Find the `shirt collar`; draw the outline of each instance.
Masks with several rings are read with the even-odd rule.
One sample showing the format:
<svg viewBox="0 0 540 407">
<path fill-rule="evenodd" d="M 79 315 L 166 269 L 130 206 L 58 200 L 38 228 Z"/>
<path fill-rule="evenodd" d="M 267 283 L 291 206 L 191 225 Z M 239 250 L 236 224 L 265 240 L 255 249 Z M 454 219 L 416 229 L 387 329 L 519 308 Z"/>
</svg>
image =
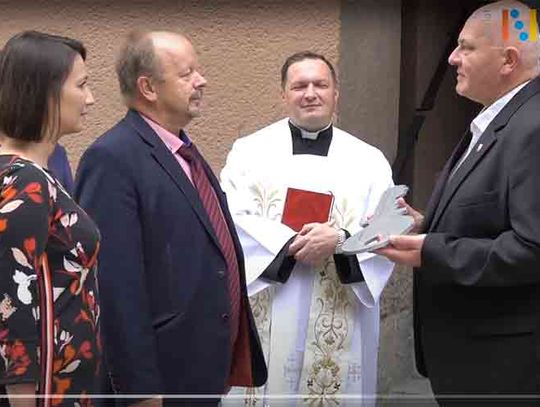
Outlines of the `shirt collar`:
<svg viewBox="0 0 540 407">
<path fill-rule="evenodd" d="M 331 121 L 328 125 L 321 129 L 314 132 L 312 132 L 302 128 L 294 123 L 290 118 L 289 120 L 290 124 L 294 127 L 300 131 L 300 136 L 304 139 L 316 140 L 318 138 L 319 134 L 330 128 L 332 126 L 332 122 Z"/>
<path fill-rule="evenodd" d="M 181 130 L 179 135 L 176 135 L 163 127 L 148 117 L 141 113 L 140 114 L 141 116 L 147 123 L 155 132 L 165 145 L 171 152 L 176 153 L 185 143 L 188 147 L 191 145 L 191 141 L 185 132 Z"/>
<path fill-rule="evenodd" d="M 500 112 L 513 97 L 524 87 L 530 82 L 530 80 L 516 87 L 509 92 L 504 95 L 489 106 L 484 108 L 476 117 L 472 122 L 470 126 L 470 130 L 474 138 L 478 138 L 486 129 L 492 121 Z"/>
</svg>

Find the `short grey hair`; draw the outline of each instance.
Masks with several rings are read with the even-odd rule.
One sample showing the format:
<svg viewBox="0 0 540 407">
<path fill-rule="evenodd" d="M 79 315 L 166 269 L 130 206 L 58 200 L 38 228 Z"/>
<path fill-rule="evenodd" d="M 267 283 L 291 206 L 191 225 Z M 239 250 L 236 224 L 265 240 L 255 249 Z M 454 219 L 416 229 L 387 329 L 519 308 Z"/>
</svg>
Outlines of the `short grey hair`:
<svg viewBox="0 0 540 407">
<path fill-rule="evenodd" d="M 136 30 L 129 33 L 118 55 L 115 66 L 121 92 L 127 102 L 133 100 L 137 92 L 137 81 L 140 76 L 148 76 L 160 80 L 162 75 L 159 59 L 156 55 L 151 34 L 151 31 L 143 30 Z"/>
<path fill-rule="evenodd" d="M 525 69 L 540 72 L 540 37 L 523 40 L 519 40 L 515 35 L 506 40 L 503 39 L 502 14 L 504 9 L 517 9 L 520 13 L 526 31 L 536 32 L 538 36 L 537 30 L 530 30 L 531 24 L 537 24 L 537 21 L 533 21 L 530 17 L 530 7 L 521 1 L 515 0 L 501 0 L 486 5 L 476 10 L 470 17 L 472 19 L 478 18 L 486 24 L 486 33 L 496 46 L 512 46 L 518 49 L 521 54 L 521 60 Z"/>
</svg>

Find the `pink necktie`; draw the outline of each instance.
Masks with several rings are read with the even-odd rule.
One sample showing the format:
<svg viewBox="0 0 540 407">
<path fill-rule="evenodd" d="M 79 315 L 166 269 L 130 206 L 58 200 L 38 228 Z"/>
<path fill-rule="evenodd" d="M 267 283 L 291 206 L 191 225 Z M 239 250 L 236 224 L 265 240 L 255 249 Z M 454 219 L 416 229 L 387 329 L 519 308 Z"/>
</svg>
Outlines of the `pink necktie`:
<svg viewBox="0 0 540 407">
<path fill-rule="evenodd" d="M 190 165 L 191 172 L 193 182 L 209 218 L 215 233 L 221 246 L 221 250 L 225 258 L 227 266 L 228 285 L 230 297 L 231 315 L 230 314 L 232 343 L 234 345 L 238 331 L 238 327 L 240 310 L 240 285 L 237 258 L 232 238 L 228 227 L 223 216 L 218 199 L 206 173 L 202 164 L 202 158 L 200 154 L 193 143 L 189 145 L 185 144 L 177 151 Z"/>
</svg>

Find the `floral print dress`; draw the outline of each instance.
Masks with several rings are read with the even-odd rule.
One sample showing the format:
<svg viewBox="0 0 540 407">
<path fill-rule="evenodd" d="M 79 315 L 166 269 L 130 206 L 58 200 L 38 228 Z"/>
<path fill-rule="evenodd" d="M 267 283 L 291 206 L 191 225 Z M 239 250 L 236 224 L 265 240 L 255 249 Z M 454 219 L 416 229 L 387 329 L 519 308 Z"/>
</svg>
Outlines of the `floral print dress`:
<svg viewBox="0 0 540 407">
<path fill-rule="evenodd" d="M 99 232 L 90 218 L 72 199 L 54 177 L 33 162 L 13 155 L 0 155 L 0 383 L 5 385 L 23 383 L 36 383 L 36 393 L 49 396 L 37 401 L 46 406 L 85 406 L 93 404 L 88 395 L 100 391 L 97 387 L 100 374 L 101 348 L 98 323 L 99 319 L 96 278 L 96 259 L 99 246 Z"/>
</svg>

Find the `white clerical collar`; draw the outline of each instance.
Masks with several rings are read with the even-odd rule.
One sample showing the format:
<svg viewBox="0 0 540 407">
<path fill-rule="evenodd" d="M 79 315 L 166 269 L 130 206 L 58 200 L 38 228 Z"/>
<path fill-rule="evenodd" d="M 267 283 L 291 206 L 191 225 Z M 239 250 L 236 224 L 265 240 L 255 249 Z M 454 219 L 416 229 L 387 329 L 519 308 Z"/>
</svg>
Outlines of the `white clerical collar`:
<svg viewBox="0 0 540 407">
<path fill-rule="evenodd" d="M 478 139 L 481 135 L 484 132 L 491 122 L 500 112 L 513 97 L 524 87 L 530 82 L 530 80 L 518 86 L 509 92 L 504 95 L 489 106 L 484 108 L 477 116 L 472 122 L 470 126 L 470 130 L 474 139 Z"/>
<path fill-rule="evenodd" d="M 326 130 L 330 127 L 332 126 L 332 122 L 331 122 L 326 126 L 314 132 L 309 131 L 297 125 L 291 120 L 291 122 L 294 126 L 300 130 L 301 136 L 301 137 L 305 139 L 316 140 L 318 137 L 319 133 L 320 133 Z"/>
</svg>

